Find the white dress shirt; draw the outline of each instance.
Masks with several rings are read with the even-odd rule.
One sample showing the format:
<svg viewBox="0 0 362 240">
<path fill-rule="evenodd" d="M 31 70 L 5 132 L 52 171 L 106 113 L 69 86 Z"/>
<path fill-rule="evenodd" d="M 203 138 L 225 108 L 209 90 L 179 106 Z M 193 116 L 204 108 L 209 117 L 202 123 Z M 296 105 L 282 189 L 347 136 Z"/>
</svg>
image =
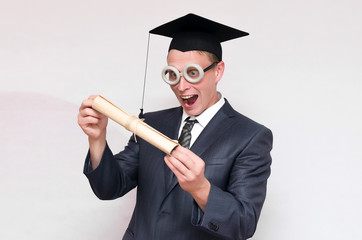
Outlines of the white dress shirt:
<svg viewBox="0 0 362 240">
<path fill-rule="evenodd" d="M 225 100 L 222 96 L 218 91 L 218 95 L 219 101 L 207 109 L 199 115 L 195 117 L 196 116 L 191 116 L 187 115 L 185 111 L 183 111 L 181 126 L 180 127 L 178 136 L 180 136 L 183 127 L 185 123 L 186 118 L 190 117 L 190 120 L 196 119 L 199 123 L 195 123 L 191 132 L 191 138 L 190 147 L 191 147 L 203 130 L 209 122 L 223 105 L 224 105 L 225 101 Z"/>
</svg>

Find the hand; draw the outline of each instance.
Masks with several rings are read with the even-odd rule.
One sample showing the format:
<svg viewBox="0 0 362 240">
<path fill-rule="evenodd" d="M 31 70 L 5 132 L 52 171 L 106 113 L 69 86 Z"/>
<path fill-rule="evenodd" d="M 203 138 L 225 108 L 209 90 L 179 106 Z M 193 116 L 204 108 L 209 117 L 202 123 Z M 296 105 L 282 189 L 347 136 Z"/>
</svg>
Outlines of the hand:
<svg viewBox="0 0 362 240">
<path fill-rule="evenodd" d="M 81 128 L 88 137 L 93 140 L 96 140 L 102 137 L 105 137 L 107 122 L 108 124 L 108 118 L 102 114 L 92 108 L 92 104 L 97 95 L 91 95 L 89 98 L 84 100 L 81 105 L 79 109 L 78 119 L 78 123 Z"/>
<path fill-rule="evenodd" d="M 166 164 L 170 168 L 177 178 L 180 185 L 182 189 L 190 193 L 203 211 L 205 210 L 211 186 L 209 181 L 205 178 L 204 174 L 205 164 L 203 160 L 191 151 L 181 146 L 177 146 L 172 152 L 171 155 L 167 155 L 164 159 Z"/>
</svg>

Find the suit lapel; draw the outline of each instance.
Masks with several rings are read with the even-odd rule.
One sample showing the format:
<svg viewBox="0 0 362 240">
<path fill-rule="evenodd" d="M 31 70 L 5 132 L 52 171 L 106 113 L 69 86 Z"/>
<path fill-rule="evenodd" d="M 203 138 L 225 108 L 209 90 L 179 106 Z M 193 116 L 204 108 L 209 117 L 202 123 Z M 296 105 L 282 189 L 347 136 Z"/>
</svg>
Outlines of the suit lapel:
<svg viewBox="0 0 362 240">
<path fill-rule="evenodd" d="M 234 114 L 232 109 L 227 100 L 224 105 L 212 119 L 198 137 L 193 145 L 190 150 L 194 152 L 197 155 L 201 157 L 205 151 L 207 151 L 210 146 L 223 134 L 225 133 L 228 128 L 232 126 L 234 122 L 232 117 Z"/>
<path fill-rule="evenodd" d="M 223 106 L 210 121 L 202 132 L 192 146 L 190 150 L 197 155 L 201 157 L 204 152 L 219 138 L 219 136 L 223 134 L 234 122 L 232 117 L 234 116 L 235 112 L 225 98 L 225 103 Z M 171 182 L 167 187 L 168 180 L 166 183 L 166 188 L 167 186 L 166 195 L 167 196 L 177 184 L 177 178 L 172 176 L 174 175 L 165 163 L 166 167 L 171 174 L 169 174 Z M 176 139 L 177 137 L 177 131 L 176 133 Z"/>
<path fill-rule="evenodd" d="M 173 114 L 171 114 L 169 118 L 165 119 L 164 131 L 163 133 L 167 136 L 174 140 L 177 140 L 178 136 L 178 131 L 181 124 L 182 110 L 180 106 Z M 163 160 L 163 157 L 162 159 L 164 168 L 163 169 L 164 174 L 165 194 L 167 195 L 170 190 L 171 183 L 173 179 L 176 179 L 176 183 L 178 178 L 174 177 L 172 172 Z"/>
</svg>

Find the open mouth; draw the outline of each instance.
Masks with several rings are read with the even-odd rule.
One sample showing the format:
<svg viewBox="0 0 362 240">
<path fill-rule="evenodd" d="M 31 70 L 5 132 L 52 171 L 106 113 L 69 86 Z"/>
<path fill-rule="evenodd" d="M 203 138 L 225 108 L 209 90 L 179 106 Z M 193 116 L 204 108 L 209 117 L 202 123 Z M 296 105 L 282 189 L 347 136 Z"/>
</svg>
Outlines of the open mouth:
<svg viewBox="0 0 362 240">
<path fill-rule="evenodd" d="M 181 96 L 181 97 L 183 101 L 185 106 L 187 107 L 191 107 L 196 101 L 198 97 L 198 95 L 189 95 L 185 96 Z"/>
</svg>

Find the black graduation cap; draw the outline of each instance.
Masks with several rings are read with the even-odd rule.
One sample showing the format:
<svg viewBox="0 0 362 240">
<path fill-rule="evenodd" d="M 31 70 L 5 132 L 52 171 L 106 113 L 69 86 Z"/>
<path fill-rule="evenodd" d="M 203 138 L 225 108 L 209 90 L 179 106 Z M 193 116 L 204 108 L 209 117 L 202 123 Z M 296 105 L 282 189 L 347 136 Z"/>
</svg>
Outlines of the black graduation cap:
<svg viewBox="0 0 362 240">
<path fill-rule="evenodd" d="M 150 33 L 173 38 L 172 39 L 169 50 L 174 49 L 185 52 L 186 51 L 197 50 L 206 51 L 215 54 L 222 61 L 222 53 L 221 42 L 249 35 L 249 33 L 227 26 L 191 13 L 184 16 L 164 24 L 151 30 Z"/>
</svg>

